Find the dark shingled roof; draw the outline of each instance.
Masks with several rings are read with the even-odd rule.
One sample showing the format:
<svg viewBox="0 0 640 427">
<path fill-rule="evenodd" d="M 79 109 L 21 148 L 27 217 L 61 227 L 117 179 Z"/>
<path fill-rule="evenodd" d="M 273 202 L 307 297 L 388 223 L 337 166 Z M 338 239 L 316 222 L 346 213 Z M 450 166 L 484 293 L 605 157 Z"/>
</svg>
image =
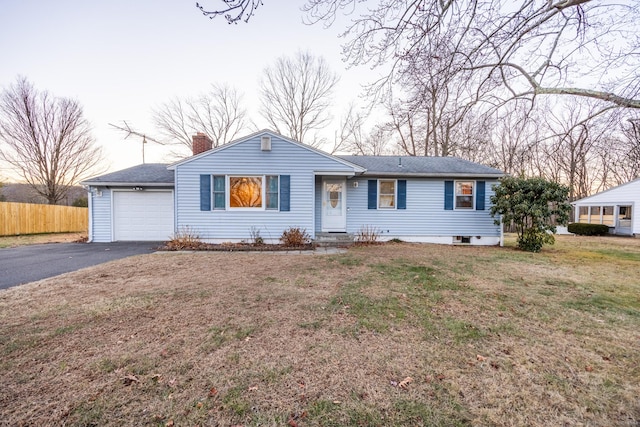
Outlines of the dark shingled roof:
<svg viewBox="0 0 640 427">
<path fill-rule="evenodd" d="M 458 158 L 452 157 L 431 157 L 409 156 L 370 156 L 348 155 L 340 155 L 339 158 L 360 166 L 366 168 L 365 175 L 412 176 L 439 177 L 500 177 L 504 175 L 500 170 Z"/>
<path fill-rule="evenodd" d="M 493 177 L 497 178 L 504 175 L 502 171 L 455 157 L 384 156 L 363 156 L 345 155 L 337 157 L 366 169 L 364 175 L 375 176 L 412 176 L 435 177 Z M 85 180 L 82 184 L 87 185 L 153 185 L 157 186 L 174 184 L 174 172 L 167 169 L 168 164 L 154 163 L 148 163 Z"/>
<path fill-rule="evenodd" d="M 81 183 L 84 185 L 134 185 L 138 184 L 143 185 L 174 185 L 174 171 L 167 169 L 168 164 L 160 163 L 149 163 L 135 166 L 129 168 L 92 178 L 86 180 Z"/>
</svg>

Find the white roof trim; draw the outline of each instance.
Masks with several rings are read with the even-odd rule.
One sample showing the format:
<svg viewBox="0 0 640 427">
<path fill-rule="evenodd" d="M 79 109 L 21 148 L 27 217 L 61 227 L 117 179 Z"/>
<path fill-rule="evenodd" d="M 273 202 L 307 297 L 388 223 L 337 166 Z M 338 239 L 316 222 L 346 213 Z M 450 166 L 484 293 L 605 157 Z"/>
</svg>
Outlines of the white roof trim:
<svg viewBox="0 0 640 427">
<path fill-rule="evenodd" d="M 286 137 L 268 129 L 263 129 L 245 137 L 230 142 L 221 146 L 171 164 L 166 168 L 169 170 L 175 170 L 176 167 L 181 165 L 198 159 L 205 156 L 221 151 L 259 136 L 266 134 L 283 140 L 298 146 L 302 148 L 327 158 L 354 169 L 355 173 L 364 172 L 365 169 L 357 165 L 322 151 Z"/>
<path fill-rule="evenodd" d="M 335 171 L 322 171 L 314 170 L 313 172 L 315 176 L 340 176 L 351 177 L 355 176 L 355 172 Z"/>
<path fill-rule="evenodd" d="M 599 196 L 605 193 L 613 191 L 636 182 L 640 181 L 640 178 L 637 178 L 633 180 L 628 182 L 608 189 L 584 198 L 571 202 L 572 206 L 573 205 L 580 203 L 584 203 L 588 200 L 597 196 Z"/>
<path fill-rule="evenodd" d="M 175 184 L 172 182 L 163 183 L 153 182 L 152 183 L 136 181 L 134 182 L 104 182 L 88 181 L 84 181 L 80 183 L 81 185 L 97 187 L 105 187 L 109 186 L 114 187 L 127 187 L 132 186 L 155 187 L 175 187 Z"/>
</svg>

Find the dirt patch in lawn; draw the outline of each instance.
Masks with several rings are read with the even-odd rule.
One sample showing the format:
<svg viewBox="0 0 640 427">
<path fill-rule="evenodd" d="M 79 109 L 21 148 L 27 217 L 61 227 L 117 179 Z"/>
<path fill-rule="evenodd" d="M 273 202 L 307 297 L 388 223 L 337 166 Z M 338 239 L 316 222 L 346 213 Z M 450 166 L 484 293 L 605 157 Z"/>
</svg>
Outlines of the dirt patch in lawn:
<svg viewBox="0 0 640 427">
<path fill-rule="evenodd" d="M 0 292 L 0 417 L 7 425 L 289 425 L 293 426 L 522 425 L 636 425 L 640 419 L 640 289 L 638 263 L 634 261 L 640 247 L 633 239 L 604 240 L 561 236 L 556 246 L 539 254 L 526 254 L 513 249 L 394 244 L 352 248 L 340 255 L 298 255 L 259 253 L 161 253 L 132 257 Z"/>
</svg>

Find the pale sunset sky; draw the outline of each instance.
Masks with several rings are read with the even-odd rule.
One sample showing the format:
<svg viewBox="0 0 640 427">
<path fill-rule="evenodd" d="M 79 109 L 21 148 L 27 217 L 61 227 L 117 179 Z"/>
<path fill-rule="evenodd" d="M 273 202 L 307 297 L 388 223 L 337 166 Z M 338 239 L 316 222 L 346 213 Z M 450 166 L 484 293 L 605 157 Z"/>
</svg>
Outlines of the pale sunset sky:
<svg viewBox="0 0 640 427">
<path fill-rule="evenodd" d="M 104 148 L 104 171 L 118 170 L 142 163 L 141 140 L 133 136 L 125 140 L 124 135 L 108 125 L 126 120 L 132 127 L 151 136 L 157 135 L 152 119 L 152 109 L 175 96 L 186 97 L 205 91 L 212 82 L 228 83 L 243 92 L 249 118 L 259 128 L 268 127 L 259 115 L 258 83 L 263 69 L 273 64 L 275 58 L 302 50 L 324 57 L 341 79 L 335 94 L 334 125 L 328 127 L 324 136 L 331 138 L 348 103 L 360 94 L 360 87 L 375 75 L 366 67 L 347 69 L 341 59 L 339 34 L 344 28 L 344 21 L 326 30 L 322 25 L 305 26 L 300 9 L 304 1 L 266 0 L 248 24 L 229 25 L 221 16 L 212 20 L 202 15 L 193 1 L 145 0 L 114 0 L 106 2 L 71 0 L 0 0 L 0 87 L 4 88 L 16 81 L 17 75 L 25 76 L 38 90 L 46 90 L 56 96 L 76 98 L 82 104 L 86 117 L 92 125 L 97 144 Z M 145 152 L 146 162 L 169 161 L 170 148 L 147 143 Z M 219 2 L 203 0 L 202 4 L 211 9 Z M 12 175 L 5 169 L 0 172 L 0 178 L 5 180 Z"/>
</svg>

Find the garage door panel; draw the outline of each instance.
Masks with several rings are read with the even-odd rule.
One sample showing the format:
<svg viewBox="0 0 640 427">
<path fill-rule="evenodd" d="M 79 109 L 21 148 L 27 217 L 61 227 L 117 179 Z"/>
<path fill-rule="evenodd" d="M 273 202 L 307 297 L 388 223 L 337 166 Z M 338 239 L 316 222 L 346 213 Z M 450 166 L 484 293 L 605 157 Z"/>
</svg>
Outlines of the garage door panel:
<svg viewBox="0 0 640 427">
<path fill-rule="evenodd" d="M 114 204 L 113 208 L 114 218 L 114 241 L 157 241 L 168 240 L 173 233 L 174 221 L 173 193 L 169 191 L 114 191 L 113 196 Z"/>
</svg>

